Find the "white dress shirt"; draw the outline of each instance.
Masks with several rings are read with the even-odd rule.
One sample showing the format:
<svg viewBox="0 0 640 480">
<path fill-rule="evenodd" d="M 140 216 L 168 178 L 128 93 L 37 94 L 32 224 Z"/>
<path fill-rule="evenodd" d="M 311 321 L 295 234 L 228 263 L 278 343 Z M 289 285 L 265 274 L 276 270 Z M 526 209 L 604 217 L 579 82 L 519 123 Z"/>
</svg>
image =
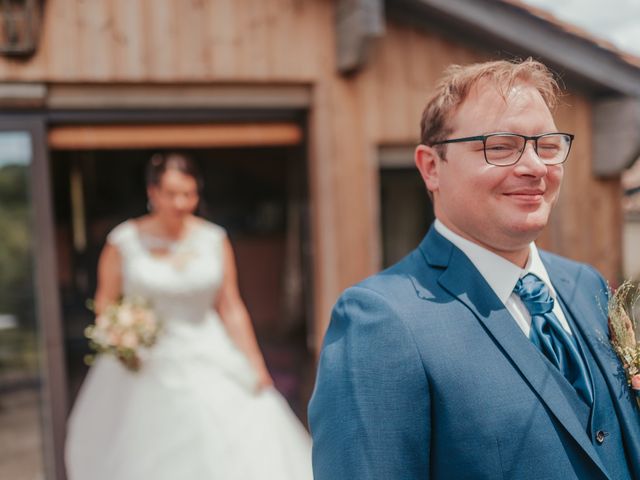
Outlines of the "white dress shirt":
<svg viewBox="0 0 640 480">
<path fill-rule="evenodd" d="M 436 219 L 434 224 L 435 230 L 452 243 L 464 253 L 474 265 L 513 317 L 526 336 L 529 337 L 531 321 L 531 316 L 518 295 L 513 292 L 514 287 L 519 279 L 530 273 L 534 274 L 546 284 L 554 301 L 553 313 L 557 316 L 564 329 L 571 334 L 571 330 L 557 299 L 557 296 L 534 242 L 530 242 L 530 251 L 527 263 L 524 269 L 479 245 L 468 240 L 453 232 L 441 222 Z"/>
</svg>

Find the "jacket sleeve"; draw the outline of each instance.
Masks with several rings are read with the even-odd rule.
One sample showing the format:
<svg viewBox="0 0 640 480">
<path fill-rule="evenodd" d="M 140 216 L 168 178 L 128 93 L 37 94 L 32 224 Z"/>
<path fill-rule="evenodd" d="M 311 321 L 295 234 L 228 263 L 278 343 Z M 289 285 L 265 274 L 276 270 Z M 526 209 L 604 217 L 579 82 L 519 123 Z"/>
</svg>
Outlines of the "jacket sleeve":
<svg viewBox="0 0 640 480">
<path fill-rule="evenodd" d="M 396 480 L 428 479 L 430 447 L 430 394 L 424 367 L 410 331 L 402 320 L 400 312 L 391 308 L 388 301 L 376 292 L 360 287 L 348 289 L 335 306 L 321 353 L 315 390 L 309 406 L 309 423 L 313 438 L 313 467 L 315 480 Z"/>
</svg>

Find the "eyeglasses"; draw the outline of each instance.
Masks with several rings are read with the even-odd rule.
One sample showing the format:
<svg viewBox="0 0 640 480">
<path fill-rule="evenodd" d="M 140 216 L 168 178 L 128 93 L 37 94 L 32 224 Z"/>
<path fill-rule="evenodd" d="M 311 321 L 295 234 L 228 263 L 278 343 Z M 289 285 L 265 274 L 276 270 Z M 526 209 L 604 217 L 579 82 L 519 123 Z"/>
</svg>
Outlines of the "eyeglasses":
<svg viewBox="0 0 640 480">
<path fill-rule="evenodd" d="M 482 141 L 485 159 L 488 164 L 499 166 L 510 166 L 516 164 L 521 158 L 526 146 L 527 141 L 533 141 L 534 150 L 542 162 L 546 165 L 558 165 L 566 161 L 574 138 L 574 134 L 559 133 L 550 133 L 534 136 L 529 136 L 511 133 L 499 133 L 452 139 L 434 142 L 431 145 L 478 141 Z"/>
</svg>

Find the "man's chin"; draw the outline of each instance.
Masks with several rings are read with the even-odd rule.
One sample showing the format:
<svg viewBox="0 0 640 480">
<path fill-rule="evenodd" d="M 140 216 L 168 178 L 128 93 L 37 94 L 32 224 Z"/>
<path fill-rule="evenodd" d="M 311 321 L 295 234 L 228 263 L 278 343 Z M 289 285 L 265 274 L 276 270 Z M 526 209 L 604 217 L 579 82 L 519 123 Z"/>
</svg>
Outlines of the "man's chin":
<svg viewBox="0 0 640 480">
<path fill-rule="evenodd" d="M 523 241 L 530 242 L 535 240 L 539 236 L 546 226 L 548 222 L 548 217 L 543 219 L 532 219 L 530 218 L 525 221 L 516 223 L 511 226 L 511 230 L 514 236 L 517 237 Z"/>
</svg>

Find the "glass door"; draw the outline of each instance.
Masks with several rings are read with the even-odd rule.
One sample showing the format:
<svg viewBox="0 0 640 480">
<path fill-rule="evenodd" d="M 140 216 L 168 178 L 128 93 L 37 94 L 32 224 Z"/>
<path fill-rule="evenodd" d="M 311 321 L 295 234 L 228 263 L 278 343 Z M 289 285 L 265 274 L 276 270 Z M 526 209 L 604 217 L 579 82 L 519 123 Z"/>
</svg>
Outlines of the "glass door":
<svg viewBox="0 0 640 480">
<path fill-rule="evenodd" d="M 49 209 L 50 201 L 44 130 L 44 122 L 38 117 L 21 117 L 15 118 L 0 118 L 0 478 L 31 479 L 63 479 L 64 475 L 61 460 L 65 418 L 64 379 L 59 338 L 60 334 L 59 313 L 56 296 L 53 256 L 52 216 Z"/>
</svg>

